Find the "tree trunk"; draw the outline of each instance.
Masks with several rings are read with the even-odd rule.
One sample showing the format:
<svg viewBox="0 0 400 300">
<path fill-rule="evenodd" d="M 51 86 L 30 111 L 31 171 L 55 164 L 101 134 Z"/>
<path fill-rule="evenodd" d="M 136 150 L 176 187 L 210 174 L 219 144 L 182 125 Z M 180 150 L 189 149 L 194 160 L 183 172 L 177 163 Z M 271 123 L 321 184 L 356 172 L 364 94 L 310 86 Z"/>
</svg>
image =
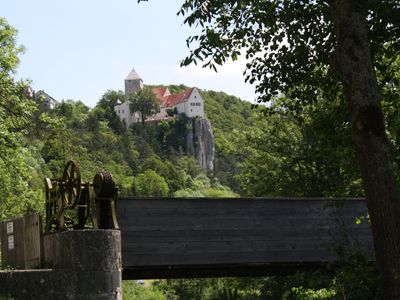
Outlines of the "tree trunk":
<svg viewBox="0 0 400 300">
<path fill-rule="evenodd" d="M 141 116 L 141 122 L 143 126 L 145 124 L 145 120 L 146 118 L 144 113 L 142 111 Z"/>
<path fill-rule="evenodd" d="M 361 171 L 372 227 L 377 265 L 380 275 L 380 299 L 400 299 L 400 199 L 395 180 L 389 142 L 386 134 L 377 81 L 370 51 L 366 25 L 366 13 L 363 6 L 364 0 L 332 0 L 330 5 L 332 17 L 335 29 L 336 41 L 335 57 L 333 67 L 341 80 L 350 113 L 352 128 L 352 134 Z"/>
</svg>

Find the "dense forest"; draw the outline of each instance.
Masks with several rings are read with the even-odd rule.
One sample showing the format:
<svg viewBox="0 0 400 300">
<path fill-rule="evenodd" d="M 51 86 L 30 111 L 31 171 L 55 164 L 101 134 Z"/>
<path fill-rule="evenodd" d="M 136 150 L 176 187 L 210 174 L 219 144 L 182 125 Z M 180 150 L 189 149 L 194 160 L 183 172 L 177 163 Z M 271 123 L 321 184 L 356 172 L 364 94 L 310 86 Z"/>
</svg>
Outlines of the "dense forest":
<svg viewBox="0 0 400 300">
<path fill-rule="evenodd" d="M 363 196 L 363 189 L 350 134 L 348 117 L 340 96 L 326 102 L 323 93 L 311 103 L 290 110 L 285 108 L 294 107 L 293 100 L 285 97 L 276 98 L 271 105 L 254 105 L 222 92 L 202 90 L 206 114 L 212 125 L 215 139 L 215 157 L 213 174 L 207 174 L 199 167 L 195 158 L 186 155 L 185 133 L 190 123 L 184 115 L 175 116 L 173 120 L 150 124 L 135 124 L 128 129 L 117 117 L 113 109 L 117 99 L 123 99 L 122 91 L 106 90 L 93 109 L 76 99 L 61 100 L 54 109 L 47 109 L 41 99 L 32 99 L 28 92 L 28 82 L 15 80 L 14 75 L 22 49 L 15 42 L 16 31 L 0 18 L 1 39 L 0 66 L 0 196 L 0 220 L 34 211 L 44 211 L 43 177 L 60 177 L 66 160 L 74 159 L 79 163 L 84 180 L 91 180 L 93 175 L 100 170 L 111 171 L 122 195 L 179 197 L 296 196 L 324 196 L 328 197 Z M 353 260 L 333 275 L 303 274 L 287 277 L 174 280 L 158 280 L 139 285 L 133 282 L 124 282 L 124 294 L 127 299 L 356 299 L 374 299 L 376 291 L 375 269 L 355 254 Z M 400 127 L 396 101 L 398 93 L 394 85 L 388 85 L 383 91 L 383 105 L 389 137 L 394 155 L 394 168 L 398 170 L 400 162 L 399 152 Z M 168 87 L 173 94 L 187 88 L 182 85 L 173 85 Z M 397 71 L 399 61 L 395 61 L 390 67 Z M 393 75 L 398 84 L 400 73 L 393 71 Z"/>
</svg>

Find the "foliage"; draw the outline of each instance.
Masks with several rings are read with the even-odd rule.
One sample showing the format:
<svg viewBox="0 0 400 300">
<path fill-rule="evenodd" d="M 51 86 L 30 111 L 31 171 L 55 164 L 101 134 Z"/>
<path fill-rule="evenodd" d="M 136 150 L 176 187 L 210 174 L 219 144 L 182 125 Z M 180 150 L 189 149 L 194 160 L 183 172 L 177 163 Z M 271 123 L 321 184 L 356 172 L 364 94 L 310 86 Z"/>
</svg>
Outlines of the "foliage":
<svg viewBox="0 0 400 300">
<path fill-rule="evenodd" d="M 172 164 L 172 163 L 168 161 L 162 162 L 158 156 L 152 156 L 145 160 L 142 166 L 142 172 L 148 170 L 152 170 L 156 172 L 163 177 L 168 185 L 170 194 L 172 194 L 179 189 L 184 187 L 185 183 L 185 173 L 176 169 Z"/>
<path fill-rule="evenodd" d="M 165 197 L 168 195 L 169 189 L 164 177 L 161 176 L 152 170 L 146 170 L 145 172 L 140 174 L 135 177 L 134 182 L 134 188 L 136 196 L 145 197 Z"/>
<path fill-rule="evenodd" d="M 118 101 L 122 102 L 125 96 L 122 90 L 117 90 L 119 91 L 113 90 L 107 90 L 102 96 L 98 102 L 93 112 L 92 111 L 91 117 L 95 118 L 99 120 L 103 120 L 107 121 L 109 126 L 117 133 L 123 133 L 126 128 L 123 123 L 117 116 L 114 110 L 114 108 Z M 96 121 L 92 122 L 96 124 Z"/>
<path fill-rule="evenodd" d="M 323 299 L 331 299 L 336 295 L 334 291 L 325 289 L 325 288 L 319 290 L 305 289 L 302 287 L 293 287 L 289 293 L 283 295 L 281 299 L 295 299 L 302 300 Z"/>
<path fill-rule="evenodd" d="M 144 286 L 140 285 L 133 281 L 123 281 L 123 299 L 128 300 L 167 300 L 167 299 L 164 294 L 160 290 L 153 286 Z"/>
<path fill-rule="evenodd" d="M 137 92 L 130 95 L 129 100 L 128 99 L 131 112 L 136 112 L 140 114 L 141 121 L 143 125 L 147 117 L 159 112 L 160 106 L 159 108 L 159 103 L 154 93 L 153 92 L 151 87 L 146 87 L 141 90 Z"/>
<path fill-rule="evenodd" d="M 35 148 L 29 148 L 29 144 L 26 138 L 29 133 L 30 126 L 30 122 L 33 117 L 34 112 L 37 108 L 34 102 L 28 98 L 28 87 L 27 82 L 16 82 L 13 76 L 19 63 L 19 59 L 18 55 L 23 51 L 23 47 L 16 45 L 16 37 L 17 31 L 12 27 L 2 18 L 0 18 L 0 129 L 0 188 L 1 192 L 0 197 L 0 219 L 14 215 L 18 215 L 25 212 L 38 209 L 38 200 L 40 196 L 36 188 L 35 173 L 39 171 L 40 166 L 34 164 Z"/>
<path fill-rule="evenodd" d="M 259 102 L 277 103 L 281 94 L 293 100 L 281 103 L 278 109 L 296 115 L 322 99 L 328 101 L 346 98 L 354 141 L 365 188 L 373 226 L 376 255 L 381 273 L 381 298 L 398 298 L 400 293 L 398 281 L 400 270 L 398 251 L 400 241 L 397 222 L 399 194 L 395 185 L 391 157 L 381 109 L 380 92 L 385 93 L 385 87 L 393 85 L 393 73 L 390 69 L 400 52 L 400 31 L 398 15 L 400 7 L 395 1 L 273 1 L 251 1 L 186 1 L 179 14 L 186 16 L 185 23 L 202 28 L 201 34 L 188 38 L 187 44 L 193 46 L 190 54 L 181 64 L 186 65 L 200 61 L 216 70 L 216 65 L 224 63 L 230 58 L 235 60 L 242 51 L 249 60 L 245 72 L 246 80 L 256 84 L 256 90 L 259 94 Z M 264 110 L 269 113 L 276 105 L 271 105 Z M 379 92 L 375 72 L 379 73 Z"/>
<path fill-rule="evenodd" d="M 354 256 L 350 263 L 341 267 L 335 274 L 331 275 L 318 272 L 300 273 L 287 276 L 276 276 L 252 278 L 219 278 L 197 279 L 179 279 L 161 280 L 154 283 L 155 285 L 172 299 L 180 300 L 187 299 L 218 300 L 273 300 L 277 299 L 292 300 L 305 299 L 350 299 L 358 300 L 371 299 L 376 299 L 377 286 L 377 282 L 376 278 L 377 274 L 375 267 L 358 256 Z"/>
<path fill-rule="evenodd" d="M 145 142 L 160 156 L 167 156 L 176 153 L 181 156 L 186 152 L 187 143 L 186 139 L 188 132 L 191 128 L 192 121 L 184 114 L 179 114 L 170 120 L 153 123 L 147 123 L 145 127 L 138 124 L 133 124 L 132 128 L 137 138 L 141 140 L 141 143 Z"/>
<path fill-rule="evenodd" d="M 222 184 L 227 185 L 236 192 L 240 192 L 240 185 L 238 179 L 238 165 L 242 160 L 236 153 L 235 149 L 240 148 L 239 144 L 236 143 L 238 134 L 242 131 L 248 130 L 251 131 L 256 124 L 258 119 L 256 110 L 251 110 L 250 103 L 243 101 L 236 97 L 228 95 L 222 92 L 208 91 L 202 90 L 201 94 L 205 102 L 205 114 L 212 124 L 215 143 L 214 176 L 220 180 Z"/>
<path fill-rule="evenodd" d="M 160 289 L 164 290 L 169 296 L 169 299 L 179 300 L 188 299 L 197 299 L 195 300 L 209 299 L 209 294 L 208 287 L 211 281 L 207 279 L 200 279 L 182 280 L 178 279 L 176 280 L 162 280 L 157 283 Z"/>
<path fill-rule="evenodd" d="M 239 167 L 240 172 L 237 178 L 241 185 L 242 194 L 253 196 L 281 196 L 285 195 L 300 196 L 325 196 L 329 197 L 358 196 L 363 195 L 359 171 L 357 167 L 354 150 L 350 146 L 351 138 L 346 124 L 338 116 L 341 112 L 338 106 L 333 102 L 327 103 L 322 102 L 317 105 L 324 105 L 324 109 L 315 108 L 316 104 L 309 110 L 305 110 L 301 118 L 283 114 L 274 114 L 258 124 L 257 128 L 238 133 L 237 141 L 242 147 L 237 154 L 245 157 Z"/>
<path fill-rule="evenodd" d="M 324 1 L 311 1 L 295 2 L 287 0 L 254 2 L 249 0 L 239 2 L 188 0 L 183 3 L 179 14 L 185 16 L 185 22 L 190 26 L 201 26 L 201 33 L 188 38 L 187 43 L 193 47 L 188 57 L 182 61 L 182 65 L 187 65 L 193 62 L 204 61 L 203 66 L 215 69 L 229 59 L 235 60 L 243 52 L 248 60 L 245 73 L 246 79 L 251 83 L 255 83 L 260 102 L 273 100 L 276 95 L 282 93 L 297 101 L 285 107 L 290 110 L 301 110 L 301 105 L 317 100 L 320 90 L 325 100 L 337 96 L 338 81 L 328 69 L 332 65 L 332 56 L 336 37 L 334 33 L 332 21 L 331 3 Z M 373 1 L 366 1 L 364 5 L 372 52 L 378 72 L 386 72 L 391 60 L 397 56 L 400 45 L 398 41 L 400 30 L 397 17 L 400 7 L 392 1 Z M 382 86 L 391 81 L 393 77 L 389 75 L 381 80 Z"/>
<path fill-rule="evenodd" d="M 397 178 L 397 183 L 400 184 L 400 147 L 399 149 L 400 141 L 400 118 L 398 106 L 398 102 L 400 98 L 400 90 L 398 89 L 400 77 L 400 56 L 396 59 L 391 61 L 385 60 L 388 66 L 385 73 L 379 74 L 378 78 L 379 82 L 391 81 L 391 83 L 386 85 L 382 83 L 382 104 L 385 115 L 386 125 L 387 123 L 388 133 L 389 139 L 391 143 L 394 162 L 394 166 L 396 171 Z M 381 80 L 381 76 L 386 77 L 386 79 Z"/>
<path fill-rule="evenodd" d="M 188 132 L 191 128 L 192 124 L 192 120 L 188 118 L 185 114 L 181 114 L 174 118 L 166 124 L 159 124 L 164 126 L 163 130 L 159 132 L 158 136 L 159 140 L 163 141 L 163 150 L 167 151 L 172 148 L 186 152 L 187 141 L 186 140 Z"/>
<path fill-rule="evenodd" d="M 223 198 L 238 197 L 238 195 L 236 194 L 228 187 L 221 185 L 217 179 L 210 180 L 204 173 L 201 173 L 194 178 L 193 178 L 188 175 L 186 181 L 185 188 L 178 190 L 174 193 L 174 197 L 200 197 Z"/>
<path fill-rule="evenodd" d="M 190 156 L 181 156 L 176 163 L 178 169 L 184 170 L 186 174 L 193 178 L 197 176 L 203 172 L 201 168 L 194 157 Z"/>
<path fill-rule="evenodd" d="M 41 187 L 42 181 L 38 180 L 42 174 L 40 167 L 42 166 L 35 165 L 36 161 L 29 149 L 26 148 L 12 149 L 12 156 L 0 160 L 0 170 L 2 175 L 0 181 L 0 189 L 2 192 L 0 196 L 0 220 L 21 215 L 29 212 L 38 211 L 41 209 L 42 197 Z"/>
<path fill-rule="evenodd" d="M 178 115 L 178 111 L 176 107 L 173 109 L 167 109 L 166 112 L 169 117 L 174 117 L 172 116 Z"/>
<path fill-rule="evenodd" d="M 200 91 L 206 102 L 205 107 L 207 116 L 213 125 L 215 145 L 214 176 L 218 178 L 222 184 L 227 185 L 236 192 L 242 195 L 253 196 L 356 196 L 363 195 L 359 171 L 356 165 L 355 153 L 351 145 L 351 138 L 348 130 L 349 123 L 341 121 L 346 115 L 339 98 L 328 102 L 321 99 L 307 107 L 297 114 L 288 114 L 286 110 L 280 108 L 293 102 L 292 99 L 280 97 L 273 108 L 277 113 L 266 118 L 259 115 L 260 110 L 251 110 L 250 104 L 221 92 L 207 91 Z M 219 113 L 224 110 L 224 114 Z"/>
</svg>

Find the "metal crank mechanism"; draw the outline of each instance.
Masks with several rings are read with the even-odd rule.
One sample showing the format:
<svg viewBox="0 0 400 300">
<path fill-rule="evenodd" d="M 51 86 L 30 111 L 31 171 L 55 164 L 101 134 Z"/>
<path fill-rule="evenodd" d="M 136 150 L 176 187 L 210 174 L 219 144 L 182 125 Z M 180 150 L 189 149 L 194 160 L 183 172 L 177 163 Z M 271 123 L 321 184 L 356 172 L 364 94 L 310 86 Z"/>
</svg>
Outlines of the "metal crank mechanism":
<svg viewBox="0 0 400 300">
<path fill-rule="evenodd" d="M 94 176 L 93 183 L 87 182 L 83 183 L 79 167 L 75 161 L 71 160 L 65 166 L 62 179 L 55 179 L 45 178 L 46 218 L 45 233 L 67 230 L 92 228 L 99 229 L 119 229 L 115 208 L 115 201 L 118 191 L 110 173 L 105 171 L 100 172 Z"/>
<path fill-rule="evenodd" d="M 102 171 L 94 176 L 93 183 L 93 187 L 95 195 L 94 200 L 96 207 L 96 215 L 94 219 L 94 225 L 96 228 L 109 229 L 119 229 L 116 213 L 115 202 L 118 192 L 112 177 L 111 173 L 106 171 Z"/>
</svg>

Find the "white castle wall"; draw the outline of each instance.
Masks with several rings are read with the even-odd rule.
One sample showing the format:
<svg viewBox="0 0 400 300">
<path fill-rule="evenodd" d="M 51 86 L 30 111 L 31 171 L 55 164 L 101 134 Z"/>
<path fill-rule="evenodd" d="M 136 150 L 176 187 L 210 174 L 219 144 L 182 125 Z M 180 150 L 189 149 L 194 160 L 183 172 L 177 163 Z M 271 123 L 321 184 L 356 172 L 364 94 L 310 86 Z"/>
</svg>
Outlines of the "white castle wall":
<svg viewBox="0 0 400 300">
<path fill-rule="evenodd" d="M 185 113 L 189 118 L 198 117 L 204 117 L 204 101 L 199 92 L 197 88 L 193 88 L 192 93 L 186 101 L 177 104 L 177 105 L 169 107 L 160 107 L 160 111 L 152 116 L 147 118 L 148 121 L 155 120 L 160 120 L 168 118 L 167 109 L 172 109 L 177 108 L 178 114 Z M 138 74 L 133 69 L 132 71 L 125 81 L 125 102 L 114 107 L 114 110 L 119 118 L 126 123 L 128 127 L 133 123 L 140 122 L 139 114 L 137 113 L 131 114 L 129 107 L 129 98 L 131 94 L 140 91 L 143 87 L 143 82 L 140 78 Z M 167 90 L 165 95 L 170 95 L 169 91 Z"/>
<path fill-rule="evenodd" d="M 134 121 L 134 118 L 130 112 L 129 106 L 129 102 L 127 101 L 125 101 L 125 102 L 119 105 L 114 106 L 114 110 L 119 118 L 122 120 L 120 121 L 125 121 L 125 122 L 128 128 Z"/>
<path fill-rule="evenodd" d="M 197 88 L 194 88 L 186 104 L 185 112 L 187 116 L 191 118 L 197 116 L 204 117 L 204 101 L 199 92 Z"/>
</svg>

